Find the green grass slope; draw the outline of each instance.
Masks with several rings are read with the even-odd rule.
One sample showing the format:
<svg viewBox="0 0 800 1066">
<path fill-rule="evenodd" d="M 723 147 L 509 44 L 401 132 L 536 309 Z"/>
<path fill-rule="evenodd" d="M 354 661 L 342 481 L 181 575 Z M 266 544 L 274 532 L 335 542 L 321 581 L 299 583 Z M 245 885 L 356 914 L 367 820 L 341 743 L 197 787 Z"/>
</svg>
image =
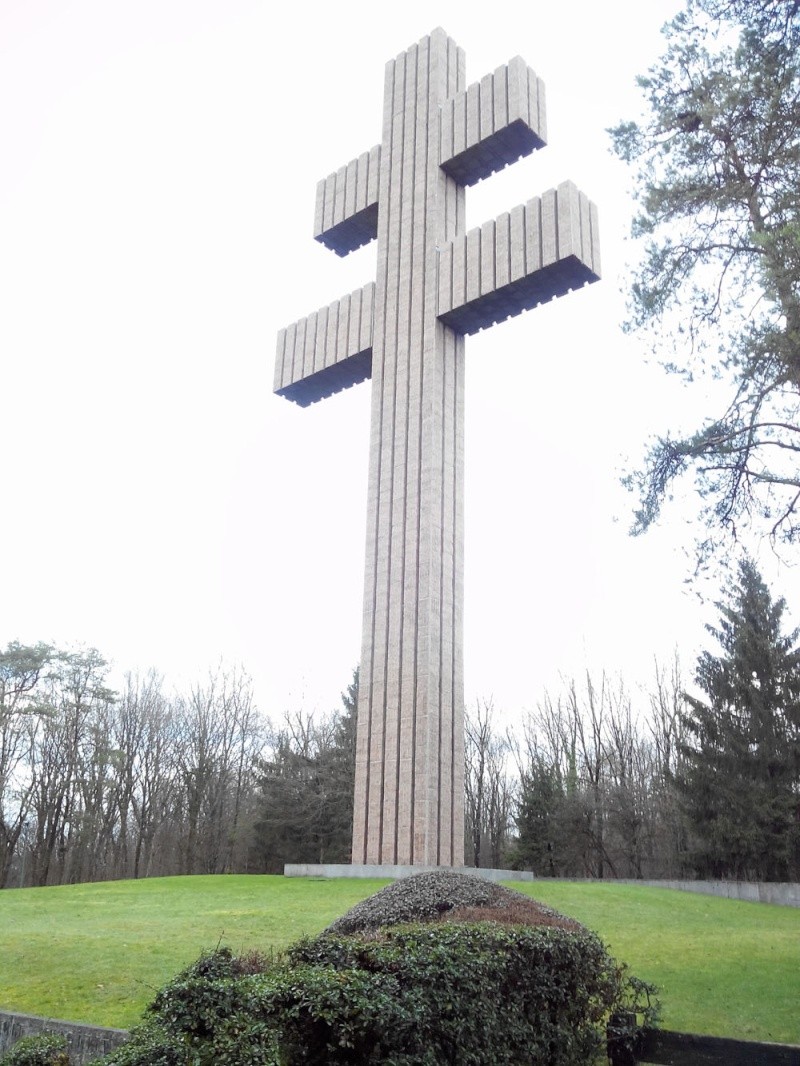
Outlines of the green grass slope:
<svg viewBox="0 0 800 1066">
<path fill-rule="evenodd" d="M 723 899 L 705 895 L 633 885 L 540 882 L 516 887 L 574 917 L 599 933 L 615 958 L 626 961 L 635 975 L 659 985 L 664 1028 L 751 1040 L 800 1043 L 800 909 Z"/>
<path fill-rule="evenodd" d="M 378 890 L 385 881 L 310 881 L 272 876 L 195 876 L 5 891 L 0 893 L 0 1008 L 126 1028 L 135 1023 L 158 988 L 206 949 L 223 942 L 234 950 L 282 948 L 303 935 L 317 932 L 360 899 Z"/>
<path fill-rule="evenodd" d="M 156 989 L 204 950 L 221 943 L 237 950 L 282 948 L 304 934 L 315 934 L 356 902 L 378 890 L 386 881 L 293 879 L 238 875 L 223 877 L 183 877 L 0 892 L 0 1008 L 119 1027 L 134 1025 Z M 575 884 L 544 881 L 513 886 L 585 923 L 602 937 L 615 957 L 628 963 L 636 975 L 661 985 L 665 1028 L 800 1044 L 800 910 L 748 903 L 640 886 L 601 884 Z"/>
</svg>

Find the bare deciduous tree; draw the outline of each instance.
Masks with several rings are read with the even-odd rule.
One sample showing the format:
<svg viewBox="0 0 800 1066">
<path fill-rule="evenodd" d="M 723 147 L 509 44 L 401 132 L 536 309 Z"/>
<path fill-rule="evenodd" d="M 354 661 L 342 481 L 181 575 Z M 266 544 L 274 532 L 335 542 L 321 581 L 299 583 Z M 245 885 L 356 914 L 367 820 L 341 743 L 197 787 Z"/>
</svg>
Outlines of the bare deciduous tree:
<svg viewBox="0 0 800 1066">
<path fill-rule="evenodd" d="M 514 788 L 508 772 L 508 764 L 511 748 L 508 738 L 497 730 L 492 700 L 478 702 L 473 713 L 467 713 L 465 720 L 465 824 L 467 853 L 472 866 L 479 867 L 487 865 L 496 868 L 501 867 L 504 849 L 507 843 L 513 814 Z"/>
</svg>

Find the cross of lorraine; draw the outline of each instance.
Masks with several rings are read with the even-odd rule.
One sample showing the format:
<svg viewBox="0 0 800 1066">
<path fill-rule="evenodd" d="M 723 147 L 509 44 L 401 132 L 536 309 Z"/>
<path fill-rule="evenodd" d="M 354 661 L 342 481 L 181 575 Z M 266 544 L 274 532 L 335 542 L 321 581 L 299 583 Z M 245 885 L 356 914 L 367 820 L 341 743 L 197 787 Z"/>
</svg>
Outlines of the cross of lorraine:
<svg viewBox="0 0 800 1066">
<path fill-rule="evenodd" d="M 464 52 L 440 28 L 386 64 L 381 142 L 317 184 L 314 237 L 341 257 L 377 238 L 377 278 L 279 332 L 274 385 L 277 394 L 304 406 L 372 377 L 371 423 L 362 650 L 359 693 L 352 863 L 462 867 L 464 858 L 463 529 L 465 336 L 600 278 L 597 214 L 594 206 L 570 181 L 465 232 L 465 189 L 546 144 L 544 84 L 519 56 L 466 87 Z"/>
</svg>

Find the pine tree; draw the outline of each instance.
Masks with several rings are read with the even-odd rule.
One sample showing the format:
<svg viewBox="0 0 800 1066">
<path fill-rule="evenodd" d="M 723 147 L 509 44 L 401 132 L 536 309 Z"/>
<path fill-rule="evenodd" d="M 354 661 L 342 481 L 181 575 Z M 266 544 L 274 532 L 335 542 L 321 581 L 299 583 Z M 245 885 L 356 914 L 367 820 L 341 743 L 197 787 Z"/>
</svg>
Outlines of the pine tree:
<svg viewBox="0 0 800 1066">
<path fill-rule="evenodd" d="M 651 441 L 643 468 L 631 474 L 627 483 L 640 497 L 633 532 L 649 529 L 678 484 L 694 481 L 700 506 L 698 554 L 702 560 L 726 535 L 756 524 L 774 537 L 791 543 L 800 536 L 798 456 L 800 452 L 800 138 L 800 4 L 795 0 L 685 0 L 685 7 L 664 29 L 667 51 L 639 83 L 647 106 L 644 120 L 621 123 L 611 132 L 616 153 L 633 167 L 639 211 L 633 229 L 642 257 L 630 274 L 628 329 L 637 331 L 653 355 L 694 389 L 704 380 L 715 381 L 713 397 L 700 424 L 681 424 L 681 412 L 671 412 L 669 433 Z"/>
<path fill-rule="evenodd" d="M 738 582 L 729 587 L 726 602 L 718 604 L 721 615 L 718 627 L 707 627 L 721 648 L 721 654 L 702 653 L 697 664 L 696 681 L 706 698 L 687 696 L 688 710 L 683 717 L 688 739 L 681 747 L 685 762 L 679 783 L 693 840 L 691 857 L 698 875 L 759 880 L 790 880 L 800 875 L 800 650 L 796 646 L 800 630 L 782 634 L 785 600 L 774 601 L 752 560 L 744 560 L 738 567 Z"/>
<path fill-rule="evenodd" d="M 269 872 L 280 872 L 285 863 L 345 863 L 350 859 L 355 765 L 355 737 L 358 694 L 358 668 L 342 697 L 342 709 L 319 721 L 302 712 L 287 716 L 282 726 L 273 733 L 270 756 L 257 760 L 258 790 L 252 859 L 257 868 Z"/>
<path fill-rule="evenodd" d="M 561 871 L 559 842 L 562 837 L 560 819 L 566 804 L 566 796 L 557 769 L 540 756 L 522 773 L 520 785 L 520 796 L 515 820 L 518 837 L 511 859 L 514 868 L 531 870 L 539 877 L 556 877 Z"/>
</svg>

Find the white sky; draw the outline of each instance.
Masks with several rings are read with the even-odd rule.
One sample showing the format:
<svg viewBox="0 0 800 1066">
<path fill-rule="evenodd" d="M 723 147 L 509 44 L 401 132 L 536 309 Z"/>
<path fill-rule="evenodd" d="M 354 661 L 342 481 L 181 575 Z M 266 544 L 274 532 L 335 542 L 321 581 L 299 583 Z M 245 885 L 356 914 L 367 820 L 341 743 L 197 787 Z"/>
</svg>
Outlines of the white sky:
<svg viewBox="0 0 800 1066">
<path fill-rule="evenodd" d="M 359 657 L 370 384 L 303 410 L 271 394 L 276 331 L 374 277 L 374 245 L 342 260 L 311 239 L 316 181 L 380 140 L 384 63 L 439 24 L 466 50 L 469 83 L 519 53 L 547 83 L 549 147 L 468 192 L 468 224 L 475 225 L 569 177 L 600 206 L 604 282 L 467 340 L 466 679 L 468 701 L 489 696 L 510 716 L 532 705 L 559 676 L 601 666 L 640 678 L 677 646 L 688 669 L 713 608 L 698 609 L 681 552 L 690 531 L 678 520 L 642 540 L 627 538 L 631 501 L 617 483 L 623 457 L 639 455 L 647 433 L 677 425 L 697 399 L 647 365 L 640 345 L 622 337 L 620 282 L 629 222 L 628 171 L 610 157 L 605 129 L 639 108 L 634 79 L 660 51 L 659 26 L 679 5 L 673 0 L 473 5 L 419 2 L 268 5 L 264 0 L 0 0 L 0 647 L 12 640 L 94 644 L 122 670 L 155 666 L 177 685 L 201 676 L 221 657 L 250 671 L 262 710 L 333 708 Z M 795 572 L 775 591 L 800 604 Z"/>
</svg>

